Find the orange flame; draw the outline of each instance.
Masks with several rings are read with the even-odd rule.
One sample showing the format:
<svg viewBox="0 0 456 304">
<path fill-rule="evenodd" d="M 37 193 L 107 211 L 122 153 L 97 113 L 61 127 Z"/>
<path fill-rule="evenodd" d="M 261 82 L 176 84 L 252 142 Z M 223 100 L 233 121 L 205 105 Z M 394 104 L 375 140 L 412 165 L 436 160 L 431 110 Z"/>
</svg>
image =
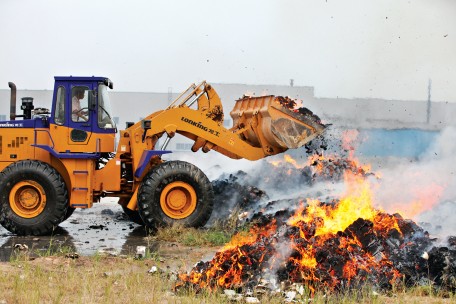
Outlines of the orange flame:
<svg viewBox="0 0 456 304">
<path fill-rule="evenodd" d="M 286 154 L 285 153 L 282 160 L 268 160 L 268 164 L 269 163 L 275 167 L 279 167 L 285 165 L 283 164 L 288 164 L 292 165 L 295 169 L 300 169 L 304 168 L 307 164 L 307 162 L 303 164 L 299 164 L 297 160 L 293 159 L 290 155 Z"/>
<path fill-rule="evenodd" d="M 263 237 L 267 237 L 272 234 L 276 232 L 276 224 L 275 220 L 273 220 L 265 226 L 261 227 L 262 228 L 255 226 L 250 229 L 248 233 L 243 232 L 235 234 L 227 244 L 223 248 L 223 250 L 227 250 L 239 247 L 246 244 L 251 244 L 255 242 L 259 238 Z"/>
<path fill-rule="evenodd" d="M 429 183 L 429 184 L 417 186 L 410 185 L 406 196 L 402 198 L 397 198 L 398 201 L 390 206 L 388 206 L 388 211 L 393 212 L 400 213 L 403 217 L 410 218 L 414 218 L 420 214 L 427 211 L 431 210 L 434 206 L 438 204 L 443 193 L 446 185 L 440 185 L 436 183 Z"/>
<path fill-rule="evenodd" d="M 300 230 L 300 237 L 304 239 L 319 238 L 317 246 L 322 245 L 328 239 L 334 237 L 338 232 L 343 231 L 360 218 L 370 221 L 374 224 L 374 229 L 379 232 L 385 234 L 392 229 L 396 229 L 400 234 L 400 229 L 396 219 L 392 216 L 388 216 L 373 208 L 372 200 L 373 194 L 369 181 L 359 176 L 345 172 L 345 181 L 348 188 L 336 206 L 328 205 L 324 205 L 317 200 L 308 199 L 306 208 L 302 203 L 295 213 L 288 221 L 289 225 L 298 227 Z M 293 258 L 292 261 L 296 264 L 309 270 L 317 266 L 313 246 L 303 247 L 299 245 L 294 245 L 294 249 L 300 252 L 300 259 Z M 356 268 L 352 262 L 348 263 L 344 266 L 344 277 L 348 278 L 354 275 L 354 272 L 365 264 L 370 267 L 379 263 L 373 259 L 368 259 L 367 257 L 365 262 L 356 261 Z M 307 235 L 309 225 L 313 225 L 315 232 L 311 235 Z M 345 248 L 349 248 L 346 240 L 340 244 Z M 357 242 L 356 238 L 349 240 L 352 242 Z"/>
<path fill-rule="evenodd" d="M 347 186 L 346 192 L 335 207 L 328 205 L 324 206 L 317 200 L 307 199 L 308 206 L 305 208 L 302 207 L 298 209 L 294 216 L 289 219 L 288 223 L 293 226 L 302 221 L 306 223 L 313 221 L 317 218 L 323 222 L 316 230 L 315 236 L 322 236 L 334 234 L 339 231 L 343 231 L 350 225 L 359 218 L 371 221 L 376 225 L 378 229 L 383 230 L 387 227 L 391 228 L 395 228 L 400 231 L 396 221 L 392 219 L 387 220 L 383 217 L 378 216 L 381 211 L 374 209 L 373 204 L 373 194 L 371 182 L 357 175 L 345 172 L 345 182 Z"/>
<path fill-rule="evenodd" d="M 299 207 L 286 223 L 290 227 L 294 229 L 289 235 L 288 243 L 293 251 L 291 256 L 274 250 L 274 243 L 279 239 L 277 223 L 275 219 L 266 224 L 252 227 L 249 232 L 236 234 L 226 246 L 218 253 L 205 269 L 203 273 L 196 271 L 180 276 L 181 279 L 199 286 L 211 288 L 217 286 L 228 288 L 235 286 L 241 286 L 249 277 L 245 272 L 263 263 L 269 267 L 279 264 L 285 264 L 291 266 L 289 276 L 308 283 L 311 291 L 315 290 L 313 285 L 321 284 L 332 289 L 343 279 L 348 285 L 361 272 L 383 271 L 392 283 L 402 275 L 391 266 L 391 262 L 381 253 L 374 256 L 363 249 L 362 243 L 356 236 L 358 232 L 352 232 L 349 227 L 361 219 L 372 223 L 372 229 L 370 233 L 385 236 L 394 230 L 401 234 L 396 217 L 373 208 L 373 186 L 363 173 L 368 172 L 353 158 L 346 163 L 346 170 L 343 174 L 346 190 L 336 204 L 324 204 L 317 200 L 307 199 L 305 204 L 301 202 Z M 329 277 L 321 281 L 318 273 L 323 270 L 317 254 L 320 248 L 329 248 L 348 258 L 340 269 L 328 269 Z M 324 156 L 314 156 L 308 159 L 307 165 L 312 164 L 319 169 L 324 170 L 324 161 L 331 159 Z M 284 160 L 271 163 L 275 165 L 280 165 L 285 162 L 291 164 L 296 168 L 303 168 L 291 156 L 285 155 Z M 347 133 L 347 139 L 356 138 L 357 132 Z"/>
<path fill-rule="evenodd" d="M 348 151 L 349 151 L 350 158 L 353 158 L 354 154 L 355 146 L 355 141 L 357 140 L 359 133 L 356 129 L 353 129 L 349 130 L 345 130 L 342 134 L 342 148 Z"/>
</svg>

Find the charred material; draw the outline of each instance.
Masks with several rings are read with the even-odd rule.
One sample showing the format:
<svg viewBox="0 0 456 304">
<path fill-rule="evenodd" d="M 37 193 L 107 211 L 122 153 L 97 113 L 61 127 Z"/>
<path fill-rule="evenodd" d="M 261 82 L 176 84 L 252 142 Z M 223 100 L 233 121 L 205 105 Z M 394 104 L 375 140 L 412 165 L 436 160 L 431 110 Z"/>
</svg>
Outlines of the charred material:
<svg viewBox="0 0 456 304">
<path fill-rule="evenodd" d="M 198 263 L 189 274 L 181 274 L 177 287 L 181 288 L 185 286 L 200 289 L 230 288 L 240 290 L 255 289 L 264 279 L 273 277 L 280 286 L 290 286 L 296 282 L 305 285 L 312 291 L 319 289 L 335 291 L 356 288 L 368 283 L 380 289 L 389 290 L 395 285 L 404 282 L 408 286 L 430 283 L 437 288 L 454 291 L 456 287 L 456 251 L 445 247 L 434 247 L 427 253 L 426 249 L 432 247 L 432 241 L 427 233 L 412 221 L 403 219 L 399 216 L 379 212 L 370 220 L 359 218 L 341 232 L 323 234 L 318 230 L 325 225 L 323 218 L 315 217 L 310 221 L 304 220 L 293 221 L 292 218 L 305 218 L 308 211 L 299 209 L 291 218 L 290 212 L 282 211 L 272 215 L 257 214 L 251 219 L 255 224 L 247 234 L 240 233 L 234 236 L 232 241 L 210 261 Z M 335 210 L 337 205 L 320 203 L 325 210 Z"/>
<path fill-rule="evenodd" d="M 211 225 L 216 219 L 225 221 L 229 220 L 234 216 L 252 209 L 261 201 L 269 199 L 265 191 L 253 186 L 246 186 L 238 182 L 246 176 L 246 173 L 242 171 L 238 171 L 235 175 L 230 173 L 228 176 L 222 176 L 216 180 L 211 181 L 214 193 L 214 201 L 219 207 L 217 210 L 217 214 L 209 220 L 208 225 Z"/>
<path fill-rule="evenodd" d="M 287 291 L 297 284 L 304 286 L 312 293 L 317 290 L 334 291 L 357 289 L 367 284 L 378 290 L 390 290 L 396 285 L 415 286 L 423 285 L 452 292 L 456 291 L 456 237 L 448 238 L 448 247 L 437 247 L 428 232 L 411 220 L 402 218 L 399 214 L 390 214 L 374 209 L 370 201 L 363 197 L 347 207 L 345 198 L 322 201 L 307 199 L 290 199 L 267 202 L 267 194 L 256 187 L 243 186 L 254 184 L 272 190 L 305 187 L 321 181 L 338 181 L 350 174 L 355 180 L 366 181 L 368 176 L 374 175 L 369 168 L 348 157 L 326 156 L 321 151 L 326 149 L 326 145 L 318 140 L 305 147 L 311 155 L 306 165 L 301 166 L 292 159 L 265 163 L 262 169 L 263 174 L 248 174 L 241 171 L 213 183 L 216 194 L 223 202 L 235 195 L 238 212 L 248 211 L 252 214 L 248 218 L 251 229 L 247 232 L 241 231 L 234 235 L 232 239 L 212 260 L 198 263 L 190 272 L 181 274 L 175 288 L 211 289 L 226 288 L 242 291 L 252 290 L 256 293 L 275 290 Z M 354 211 L 364 203 L 366 211 L 359 215 Z"/>
</svg>

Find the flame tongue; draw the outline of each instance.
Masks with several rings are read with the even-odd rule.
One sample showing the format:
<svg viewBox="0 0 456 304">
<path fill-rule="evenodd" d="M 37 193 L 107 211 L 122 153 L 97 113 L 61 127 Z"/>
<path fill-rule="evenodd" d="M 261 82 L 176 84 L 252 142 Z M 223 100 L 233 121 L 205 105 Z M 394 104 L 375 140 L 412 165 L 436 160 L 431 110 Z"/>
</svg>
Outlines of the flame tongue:
<svg viewBox="0 0 456 304">
<path fill-rule="evenodd" d="M 330 288 L 336 288 L 343 282 L 349 284 L 361 271 L 367 273 L 380 273 L 391 282 L 400 277 L 400 273 L 395 269 L 382 267 L 390 264 L 385 257 L 379 250 L 381 243 L 379 238 L 386 237 L 391 230 L 400 231 L 396 219 L 373 209 L 371 203 L 371 192 L 367 183 L 358 177 L 351 176 L 352 181 L 347 194 L 335 205 L 323 204 L 315 200 L 308 200 L 306 208 L 301 207 L 288 221 L 289 225 L 299 229 L 292 236 L 294 253 L 287 263 L 292 264 L 290 276 L 296 278 L 303 277 L 313 285 L 323 285 Z"/>
<path fill-rule="evenodd" d="M 386 230 L 390 227 L 399 230 L 397 223 L 392 219 L 389 220 L 383 216 L 380 216 L 378 210 L 373 209 L 372 204 L 372 195 L 371 187 L 368 181 L 357 175 L 346 173 L 345 178 L 348 188 L 345 194 L 336 205 L 325 205 L 316 200 L 307 199 L 307 206 L 304 213 L 302 207 L 298 210 L 294 216 L 289 219 L 288 223 L 293 226 L 301 222 L 317 222 L 315 236 L 330 236 L 340 231 L 344 231 L 345 229 L 359 218 L 365 219 L 373 222 L 376 227 L 380 231 Z"/>
<path fill-rule="evenodd" d="M 271 220 L 261 231 L 258 226 L 252 228 L 248 234 L 238 234 L 233 237 L 230 243 L 225 246 L 223 250 L 217 253 L 211 261 L 203 263 L 202 262 L 194 268 L 190 274 L 183 274 L 179 276 L 182 281 L 192 283 L 201 288 L 213 288 L 218 286 L 225 288 L 241 287 L 247 281 L 251 278 L 252 274 L 261 270 L 267 262 L 267 261 L 274 253 L 274 247 L 275 238 L 270 236 L 276 232 L 275 220 Z"/>
</svg>

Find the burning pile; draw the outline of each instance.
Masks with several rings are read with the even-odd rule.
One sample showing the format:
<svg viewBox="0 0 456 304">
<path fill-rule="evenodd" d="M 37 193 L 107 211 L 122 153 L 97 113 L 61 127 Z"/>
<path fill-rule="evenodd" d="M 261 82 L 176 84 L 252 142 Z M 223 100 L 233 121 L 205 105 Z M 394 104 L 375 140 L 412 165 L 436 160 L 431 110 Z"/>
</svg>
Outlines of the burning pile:
<svg viewBox="0 0 456 304">
<path fill-rule="evenodd" d="M 210 261 L 198 263 L 190 273 L 180 275 L 181 284 L 197 288 L 209 288 L 254 289 L 267 278 L 271 289 L 289 286 L 294 283 L 303 283 L 312 291 L 317 289 L 336 290 L 347 288 L 355 288 L 367 283 L 381 288 L 388 289 L 402 281 L 411 286 L 422 281 L 431 280 L 439 286 L 455 290 L 456 284 L 456 250 L 435 248 L 428 253 L 424 251 L 432 245 L 432 241 L 426 233 L 412 221 L 403 219 L 398 214 L 390 215 L 371 208 L 371 195 L 369 186 L 363 178 L 352 175 L 345 178 L 351 179 L 349 193 L 338 201 L 327 203 L 311 200 L 304 203 L 293 213 L 284 209 L 272 215 L 256 214 L 252 219 L 253 225 L 248 233 L 239 233 Z"/>
<path fill-rule="evenodd" d="M 197 289 L 209 289 L 226 288 L 247 291 L 266 286 L 271 290 L 287 290 L 296 283 L 304 285 L 312 292 L 319 290 L 335 291 L 354 288 L 367 284 L 380 289 L 390 289 L 395 285 L 404 283 L 407 287 L 423 284 L 453 291 L 456 290 L 456 243 L 452 237 L 449 247 L 435 247 L 428 233 L 411 220 L 406 220 L 398 214 L 391 215 L 373 208 L 371 187 L 369 178 L 372 174 L 368 168 L 349 158 L 332 158 L 317 154 L 310 157 L 306 165 L 300 166 L 291 157 L 280 163 L 270 164 L 289 172 L 311 172 L 311 180 L 344 179 L 347 186 L 346 194 L 340 198 L 325 202 L 309 199 L 299 202 L 287 199 L 288 207 L 269 214 L 258 212 L 250 218 L 250 230 L 235 234 L 228 244 L 209 261 L 198 263 L 189 273 L 181 274 L 177 288 L 190 287 Z M 267 198 L 266 194 L 257 188 L 252 187 L 256 202 L 261 198 Z M 269 202 L 268 207 L 280 202 Z M 245 174 L 241 174 L 241 179 L 245 179 Z M 291 209 L 298 204 L 296 210 Z M 248 192 L 243 197 L 248 197 Z"/>
</svg>

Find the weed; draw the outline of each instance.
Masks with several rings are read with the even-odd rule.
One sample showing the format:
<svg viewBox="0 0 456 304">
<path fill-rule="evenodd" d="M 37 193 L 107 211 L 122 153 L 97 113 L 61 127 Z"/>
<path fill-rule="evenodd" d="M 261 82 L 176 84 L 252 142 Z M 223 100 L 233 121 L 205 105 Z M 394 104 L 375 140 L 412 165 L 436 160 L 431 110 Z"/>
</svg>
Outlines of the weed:
<svg viewBox="0 0 456 304">
<path fill-rule="evenodd" d="M 220 246 L 228 242 L 231 236 L 230 234 L 222 230 L 216 229 L 204 229 L 186 228 L 182 226 L 176 225 L 172 226 L 158 229 L 156 234 L 151 238 L 153 238 L 159 241 L 176 242 L 181 243 L 187 246 Z"/>
<path fill-rule="evenodd" d="M 21 267 L 12 267 L 7 263 L 0 263 L 0 302 L 13 303 L 191 303 L 232 303 L 227 298 L 222 296 L 223 292 L 219 290 L 208 291 L 208 290 L 185 289 L 176 294 L 171 291 L 175 282 L 169 278 L 166 273 L 148 274 L 147 261 L 140 260 L 105 257 L 95 255 L 91 257 L 81 257 L 76 260 L 69 260 L 61 256 L 41 258 L 31 261 L 20 262 Z M 421 289 L 408 289 L 389 295 L 379 295 L 374 293 L 372 287 L 367 286 L 358 290 L 348 290 L 332 293 L 322 290 L 313 291 L 304 289 L 303 295 L 295 301 L 302 303 L 373 303 L 454 303 L 455 298 L 454 294 L 447 294 L 440 297 L 435 293 L 426 296 L 420 295 Z M 283 294 L 259 296 L 261 303 L 284 303 Z"/>
</svg>

